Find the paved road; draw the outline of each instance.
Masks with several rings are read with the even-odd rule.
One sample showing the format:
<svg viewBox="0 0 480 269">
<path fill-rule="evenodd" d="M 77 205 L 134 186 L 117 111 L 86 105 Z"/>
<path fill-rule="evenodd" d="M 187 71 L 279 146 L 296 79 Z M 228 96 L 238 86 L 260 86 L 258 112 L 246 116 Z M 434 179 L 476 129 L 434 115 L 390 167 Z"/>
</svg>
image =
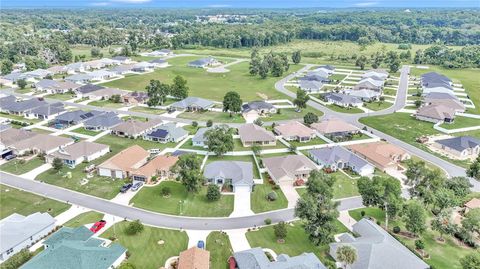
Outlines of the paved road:
<svg viewBox="0 0 480 269">
<path fill-rule="evenodd" d="M 168 215 L 152 212 L 115 203 L 107 200 L 40 182 L 23 178 L 0 171 L 0 183 L 57 200 L 77 205 L 97 211 L 108 214 L 126 218 L 130 220 L 140 219 L 145 224 L 161 227 L 177 229 L 206 230 L 224 230 L 246 228 L 263 225 L 265 219 L 270 218 L 274 223 L 284 220 L 290 220 L 294 219 L 294 211 L 292 208 L 258 214 L 252 216 L 240 217 L 208 218 L 199 218 Z M 341 200 L 339 210 L 347 210 L 362 207 L 362 203 L 360 197 L 353 197 L 353 198 Z"/>
</svg>

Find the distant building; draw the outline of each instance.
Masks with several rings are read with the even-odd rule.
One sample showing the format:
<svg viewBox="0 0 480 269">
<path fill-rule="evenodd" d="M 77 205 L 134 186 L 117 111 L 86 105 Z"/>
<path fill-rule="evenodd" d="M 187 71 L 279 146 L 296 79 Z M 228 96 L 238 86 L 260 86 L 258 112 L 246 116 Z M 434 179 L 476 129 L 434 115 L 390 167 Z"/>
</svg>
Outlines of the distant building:
<svg viewBox="0 0 480 269">
<path fill-rule="evenodd" d="M 281 135 L 285 140 L 290 141 L 308 142 L 315 137 L 315 131 L 297 121 L 288 121 L 290 122 L 283 123 L 275 126 L 274 131 L 277 135 Z"/>
<path fill-rule="evenodd" d="M 123 150 L 101 164 L 97 166 L 99 176 L 111 177 L 112 179 L 119 178 L 121 179 L 130 177 L 132 172 L 138 169 L 147 163 L 147 160 L 150 155 L 151 154 L 141 147 L 137 145 L 132 146 Z"/>
<path fill-rule="evenodd" d="M 110 147 L 107 145 L 92 142 L 84 141 L 80 141 L 80 142 L 69 145 L 58 150 L 46 156 L 47 162 L 52 163 L 55 158 L 61 159 L 65 165 L 71 168 L 75 168 L 79 164 L 83 162 L 89 162 L 101 157 L 105 155 L 110 152 Z"/>
<path fill-rule="evenodd" d="M 480 153 L 480 140 L 474 137 L 468 136 L 458 136 L 460 137 L 455 137 L 444 139 L 437 140 L 433 143 L 433 147 L 437 148 L 443 152 L 454 156 L 459 159 L 464 160 L 476 158 Z"/>
<path fill-rule="evenodd" d="M 135 170 L 131 171 L 131 176 L 133 180 L 146 182 L 148 184 L 152 183 L 152 178 L 157 176 L 157 180 L 161 180 L 169 178 L 172 178 L 176 175 L 170 169 L 175 165 L 178 160 L 178 157 L 172 156 L 158 155 L 144 165 Z"/>
<path fill-rule="evenodd" d="M 383 171 L 390 169 L 395 170 L 399 170 L 398 164 L 402 161 L 409 159 L 411 157 L 406 151 L 401 148 L 389 143 L 385 142 L 376 142 L 372 143 L 362 144 L 357 144 L 348 146 L 349 149 L 361 157 L 367 159 L 370 163 L 374 165 L 378 168 Z"/>
<path fill-rule="evenodd" d="M 363 104 L 362 100 L 356 97 L 340 93 L 336 93 L 330 92 L 323 95 L 323 99 L 328 103 L 343 107 L 359 107 L 363 105 Z"/>
<path fill-rule="evenodd" d="M 209 109 L 213 107 L 214 106 L 214 102 L 209 100 L 197 97 L 188 97 L 180 101 L 174 103 L 169 106 L 171 108 L 181 111 L 183 110 L 188 111 L 204 111 Z"/>
<path fill-rule="evenodd" d="M 209 57 L 205 58 L 199 59 L 188 63 L 188 66 L 193 67 L 199 68 L 203 68 L 215 66 L 220 64 L 220 62 L 216 59 L 212 57 Z"/>
</svg>

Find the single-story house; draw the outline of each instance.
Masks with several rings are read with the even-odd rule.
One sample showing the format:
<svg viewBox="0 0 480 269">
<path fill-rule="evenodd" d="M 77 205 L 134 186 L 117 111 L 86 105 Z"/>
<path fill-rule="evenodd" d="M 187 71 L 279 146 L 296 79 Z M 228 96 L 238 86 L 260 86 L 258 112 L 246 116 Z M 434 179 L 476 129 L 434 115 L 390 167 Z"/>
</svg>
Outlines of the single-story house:
<svg viewBox="0 0 480 269">
<path fill-rule="evenodd" d="M 365 176 L 373 174 L 375 167 L 360 157 L 346 149 L 340 146 L 335 146 L 331 147 L 328 147 L 309 150 L 308 152 L 311 159 L 323 168 L 329 168 L 333 171 L 337 171 L 337 169 L 350 169 L 361 176 Z"/>
<path fill-rule="evenodd" d="M 362 78 L 375 77 L 379 78 L 384 80 L 388 78 L 389 74 L 386 70 L 382 69 L 373 69 L 366 71 L 362 76 Z"/>
<path fill-rule="evenodd" d="M 4 96 L 0 96 L 0 111 L 5 113 L 9 113 L 9 110 L 8 110 L 11 105 L 12 104 L 16 102 L 16 97 L 12 95 L 2 95 Z"/>
<path fill-rule="evenodd" d="M 111 177 L 112 179 L 119 178 L 121 179 L 130 177 L 132 172 L 138 169 L 142 166 L 146 164 L 150 153 L 138 145 L 134 145 L 130 147 L 123 150 L 101 164 L 97 166 L 99 176 Z"/>
<path fill-rule="evenodd" d="M 137 72 L 150 72 L 154 70 L 155 66 L 155 64 L 149 62 L 145 62 L 145 61 L 143 62 L 135 63 L 132 69 L 132 71 Z"/>
<path fill-rule="evenodd" d="M 436 123 L 442 122 L 447 123 L 453 123 L 455 118 L 455 113 L 456 115 L 455 109 L 441 104 L 430 105 L 424 106 L 419 108 L 415 114 L 416 119 Z"/>
<path fill-rule="evenodd" d="M 28 78 L 38 79 L 42 79 L 48 76 L 52 76 L 53 74 L 52 72 L 44 69 L 37 69 L 32 71 L 26 72 L 24 73 L 24 77 L 25 76 Z"/>
<path fill-rule="evenodd" d="M 92 111 L 74 110 L 72 111 L 68 111 L 57 116 L 55 118 L 53 121 L 57 128 L 61 128 L 66 126 L 79 124 L 80 123 L 104 113 L 103 111 L 96 111 L 94 110 Z"/>
<path fill-rule="evenodd" d="M 276 260 L 272 261 L 269 259 L 262 248 L 257 247 L 251 249 L 235 252 L 233 255 L 235 263 L 235 268 L 242 269 L 292 269 L 296 268 L 301 269 L 328 269 L 321 262 L 318 258 L 314 253 L 304 253 L 297 256 L 291 257 L 286 254 L 281 254 L 276 257 Z"/>
<path fill-rule="evenodd" d="M 56 220 L 47 213 L 36 212 L 27 216 L 25 216 L 15 213 L 11 214 L 11 215 L 0 220 L 0 260 L 1 262 L 5 261 L 22 250 L 33 245 L 39 240 L 48 235 L 55 227 Z"/>
<path fill-rule="evenodd" d="M 121 65 L 115 66 L 109 69 L 109 71 L 114 73 L 117 75 L 122 75 L 124 74 L 133 72 L 133 68 L 135 64 L 123 64 Z"/>
<path fill-rule="evenodd" d="M 116 56 L 112 58 L 112 60 L 120 64 L 127 64 L 132 62 L 132 61 L 129 57 L 123 56 Z"/>
<path fill-rule="evenodd" d="M 20 72 L 12 72 L 12 73 L 2 76 L 2 79 L 9 81 L 10 81 L 10 84 L 16 83 L 18 80 L 22 80 L 23 79 L 27 81 L 33 81 L 33 78 L 25 76 L 24 73 Z"/>
<path fill-rule="evenodd" d="M 93 84 L 88 84 L 81 86 L 76 89 L 75 92 L 77 96 L 82 98 L 87 97 L 87 94 L 99 90 L 104 89 L 105 87 Z"/>
<path fill-rule="evenodd" d="M 69 74 L 73 74 L 81 72 L 85 72 L 86 69 L 83 63 L 84 62 L 75 62 L 77 63 L 73 63 L 66 65 L 66 73 Z"/>
<path fill-rule="evenodd" d="M 198 68 L 204 68 L 219 65 L 220 63 L 218 60 L 212 57 L 206 57 L 208 58 L 204 58 L 192 61 L 188 63 L 188 66 Z"/>
<path fill-rule="evenodd" d="M 84 226 L 75 228 L 63 227 L 48 238 L 44 242 L 45 249 L 35 256 L 21 267 L 21 269 L 37 269 L 58 268 L 81 269 L 89 268 L 90 269 L 104 269 L 117 268 L 126 257 L 126 249 L 117 243 L 111 243 L 111 241 L 98 237 L 93 237 L 93 232 Z"/>
<path fill-rule="evenodd" d="M 322 71 L 328 74 L 329 76 L 333 74 L 335 70 L 335 66 L 329 65 L 322 65 L 312 71 Z"/>
<path fill-rule="evenodd" d="M 173 55 L 173 51 L 172 51 L 168 49 L 163 49 L 159 50 L 155 50 L 151 52 L 149 52 L 143 53 L 143 55 L 151 57 L 161 57 Z"/>
<path fill-rule="evenodd" d="M 25 112 L 24 114 L 26 118 L 32 119 L 34 118 L 42 120 L 48 120 L 52 119 L 57 116 L 61 113 L 65 111 L 64 105 L 60 102 L 55 102 L 57 103 L 49 103 L 42 106 L 36 107 L 30 110 Z"/>
<path fill-rule="evenodd" d="M 146 122 L 130 119 L 112 128 L 112 134 L 119 136 L 126 137 L 131 137 L 136 138 L 148 132 L 161 124 L 162 124 L 162 120 L 156 119 L 152 119 Z"/>
<path fill-rule="evenodd" d="M 56 65 L 58 66 L 54 66 L 47 68 L 47 72 L 48 71 L 55 75 L 56 74 L 63 74 L 67 73 L 68 69 L 67 66 L 66 66 Z"/>
<path fill-rule="evenodd" d="M 56 157 L 62 160 L 64 164 L 71 168 L 75 168 L 79 164 L 83 162 L 89 162 L 98 158 L 110 152 L 110 147 L 107 145 L 92 142 L 84 141 L 80 141 L 80 142 L 68 145 L 59 149 L 59 150 L 47 155 L 46 159 L 50 164 Z"/>
<path fill-rule="evenodd" d="M 169 107 L 174 109 L 176 110 L 197 111 L 202 111 L 207 110 L 213 107 L 214 106 L 214 102 L 209 100 L 197 97 L 188 97 L 182 100 L 171 104 Z"/>
<path fill-rule="evenodd" d="M 233 191 L 236 192 L 244 191 L 251 192 L 254 183 L 253 180 L 253 166 L 251 162 L 235 161 L 215 161 L 206 165 L 203 174 L 206 179 L 208 183 L 213 184 L 223 185 L 224 184 L 233 186 Z"/>
<path fill-rule="evenodd" d="M 129 92 L 127 91 L 115 88 L 102 88 L 100 89 L 83 94 L 83 98 L 84 97 L 94 100 L 107 100 L 111 98 L 111 97 L 115 95 L 119 95 L 121 97 L 127 94 Z"/>
<path fill-rule="evenodd" d="M 181 127 L 177 127 L 175 122 L 164 124 L 151 131 L 144 135 L 144 139 L 156 142 L 165 143 L 172 142 L 177 143 L 185 139 L 188 135 L 187 131 Z"/>
<path fill-rule="evenodd" d="M 238 132 L 242 143 L 244 147 L 250 147 L 254 145 L 265 146 L 276 146 L 276 139 L 273 133 L 269 132 L 262 127 L 252 123 L 242 125 L 238 128 Z"/>
<path fill-rule="evenodd" d="M 178 160 L 178 157 L 174 156 L 158 155 L 144 165 L 135 170 L 131 171 L 131 176 L 133 180 L 146 182 L 148 184 L 152 183 L 153 176 L 161 180 L 169 178 L 172 178 L 176 175 L 170 169 L 175 165 Z"/>
<path fill-rule="evenodd" d="M 168 67 L 168 62 L 166 60 L 162 59 L 152 59 L 154 60 L 150 60 L 149 63 L 153 65 L 156 68 L 163 68 Z"/>
<path fill-rule="evenodd" d="M 45 134 L 37 133 L 30 131 L 19 130 L 13 128 L 2 132 L 2 139 L 8 140 L 13 138 L 14 142 L 8 145 L 8 148 L 12 149 L 15 154 L 20 155 L 26 154 L 28 152 L 49 154 L 62 148 L 74 143 L 74 140 L 70 138 Z M 33 134 L 27 135 L 22 132 L 30 132 Z M 20 140 L 20 137 L 25 138 Z"/>
<path fill-rule="evenodd" d="M 384 171 L 388 169 L 393 169 L 397 170 L 399 162 L 409 159 L 411 157 L 406 151 L 401 148 L 383 141 L 378 142 L 362 144 L 356 144 L 346 147 L 356 154 L 363 158 L 364 158 L 381 170 Z"/>
<path fill-rule="evenodd" d="M 324 100 L 328 103 L 337 105 L 343 107 L 359 107 L 363 105 L 363 104 L 362 100 L 356 97 L 340 93 L 328 92 L 330 93 L 323 94 L 323 96 Z"/>
<path fill-rule="evenodd" d="M 261 116 L 273 114 L 277 112 L 277 110 L 274 106 L 273 104 L 264 101 L 258 100 L 256 101 L 252 101 L 242 105 L 242 113 L 243 115 L 253 113 L 257 116 Z"/>
<path fill-rule="evenodd" d="M 447 86 L 441 85 L 443 86 L 424 87 L 422 90 L 422 95 L 426 95 L 430 93 L 449 93 L 449 94 L 453 93 L 453 88 L 449 87 L 451 86 Z"/>
<path fill-rule="evenodd" d="M 113 112 L 105 112 L 84 121 L 84 128 L 88 130 L 99 131 L 107 130 L 112 128 L 124 122 L 118 117 L 117 113 Z"/>
<path fill-rule="evenodd" d="M 339 242 L 331 243 L 329 252 L 332 257 L 338 261 L 337 254 L 337 249 L 343 246 L 350 246 L 355 249 L 358 257 L 355 262 L 347 267 L 351 269 L 377 269 L 381 268 L 396 269 L 429 269 L 430 266 L 387 232 L 372 221 L 365 218 L 353 225 L 353 233 L 360 235 L 355 237 L 348 233 L 343 234 L 339 238 Z"/>
<path fill-rule="evenodd" d="M 46 79 L 44 79 L 34 84 L 35 89 L 38 91 L 46 92 L 52 94 L 56 94 L 58 93 L 63 94 L 74 90 L 81 86 L 81 85 L 69 81 L 61 82 L 63 81 L 58 81 Z"/>
<path fill-rule="evenodd" d="M 299 88 L 304 91 L 310 93 L 316 93 L 320 92 L 321 88 L 323 87 L 323 83 L 319 81 L 313 80 L 308 80 L 302 79 L 298 81 L 299 87 Z"/>
<path fill-rule="evenodd" d="M 367 89 L 363 89 L 359 90 L 353 90 L 348 92 L 349 95 L 357 98 L 365 102 L 373 101 L 378 99 L 381 95 L 381 92 L 373 90 Z"/>
<path fill-rule="evenodd" d="M 206 131 L 207 131 L 211 128 L 207 127 L 205 128 L 200 128 L 193 137 L 192 140 L 192 145 L 195 146 L 202 147 L 206 148 L 207 147 L 205 143 L 206 142 L 206 138 L 204 136 Z"/>
<path fill-rule="evenodd" d="M 420 75 L 420 79 L 422 87 L 430 88 L 434 86 L 435 85 L 449 86 L 453 85 L 451 79 L 444 75 L 440 74 L 436 72 L 430 72 Z"/>
<path fill-rule="evenodd" d="M 470 136 L 458 136 L 460 137 L 455 137 L 444 139 L 436 140 L 433 144 L 434 147 L 446 153 L 453 155 L 459 159 L 463 160 L 476 158 L 480 153 L 480 139 Z"/>
<path fill-rule="evenodd" d="M 289 184 L 293 184 L 297 180 L 307 180 L 311 171 L 317 169 L 316 165 L 308 158 L 303 155 L 286 155 L 284 156 L 265 158 L 262 159 L 265 168 L 269 175 L 277 184 L 284 183 Z"/>
<path fill-rule="evenodd" d="M 381 92 L 384 84 L 384 81 L 380 80 L 376 80 L 372 78 L 368 77 L 367 77 L 358 82 L 353 88 L 355 90 L 360 90 L 364 89 Z"/>
<path fill-rule="evenodd" d="M 330 118 L 332 119 L 327 119 L 320 122 L 311 124 L 310 127 L 315 130 L 320 134 L 329 137 L 330 139 L 335 138 L 345 138 L 351 136 L 360 132 L 358 128 L 353 125 L 346 122 L 341 119 L 337 118 Z"/>
<path fill-rule="evenodd" d="M 105 70 L 98 70 L 88 73 L 88 77 L 89 75 L 93 81 L 98 81 L 107 80 L 111 78 L 116 76 L 117 75 L 113 72 L 112 72 Z"/>
<path fill-rule="evenodd" d="M 126 95 L 122 96 L 123 102 L 126 104 L 136 105 L 141 104 L 145 104 L 148 100 L 149 98 L 147 93 L 145 92 L 139 92 L 136 91 L 132 92 L 128 92 Z"/>
<path fill-rule="evenodd" d="M 424 96 L 423 101 L 424 105 L 442 105 L 455 109 L 456 112 L 465 112 L 465 107 L 463 103 L 454 95 L 450 93 L 443 93 L 433 92 Z"/>
<path fill-rule="evenodd" d="M 18 115 L 24 115 L 32 110 L 32 109 L 43 106 L 48 105 L 48 103 L 42 99 L 38 98 L 34 98 L 23 100 L 11 102 L 7 102 L 9 101 L 13 99 L 14 98 L 9 97 L 5 97 L 5 99 L 2 98 L 1 107 L 2 112 Z"/>
<path fill-rule="evenodd" d="M 210 269 L 210 252 L 204 249 L 196 247 L 192 247 L 180 253 L 178 261 L 177 269 Z"/>
<path fill-rule="evenodd" d="M 89 74 L 81 73 L 77 73 L 79 74 L 74 74 L 69 76 L 64 79 L 67 81 L 69 81 L 73 83 L 84 84 L 85 84 L 93 80 L 93 77 Z"/>
<path fill-rule="evenodd" d="M 317 81 L 322 83 L 326 83 L 330 82 L 330 79 L 327 77 L 329 76 L 327 72 L 320 70 L 316 70 L 318 71 L 313 71 L 309 72 L 303 77 L 298 80 L 300 80 Z"/>
<path fill-rule="evenodd" d="M 274 128 L 274 133 L 283 137 L 285 140 L 290 141 L 308 142 L 315 137 L 315 131 L 297 121 L 289 121 L 289 122 L 276 125 Z"/>
</svg>

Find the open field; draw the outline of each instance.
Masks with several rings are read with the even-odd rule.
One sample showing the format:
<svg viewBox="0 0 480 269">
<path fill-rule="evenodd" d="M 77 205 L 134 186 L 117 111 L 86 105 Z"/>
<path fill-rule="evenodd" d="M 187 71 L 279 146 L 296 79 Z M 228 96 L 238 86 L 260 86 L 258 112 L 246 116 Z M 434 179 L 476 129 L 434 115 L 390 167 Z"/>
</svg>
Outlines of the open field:
<svg viewBox="0 0 480 269">
<path fill-rule="evenodd" d="M 228 216 L 233 210 L 233 205 L 234 199 L 233 195 L 222 195 L 220 201 L 208 201 L 206 195 L 207 187 L 202 187 L 198 193 L 189 193 L 181 183 L 173 181 L 165 181 L 155 186 L 149 186 L 142 188 L 139 192 L 130 202 L 136 207 L 167 214 L 200 217 L 219 217 Z M 166 187 L 170 189 L 171 193 L 169 196 L 163 196 L 161 190 Z"/>
<path fill-rule="evenodd" d="M 251 208 L 254 213 L 257 213 L 269 211 L 285 208 L 288 206 L 288 202 L 285 196 L 280 188 L 276 189 L 273 189 L 274 185 L 270 184 L 266 178 L 266 174 L 264 177 L 263 184 L 257 184 L 254 186 L 254 190 L 251 194 Z M 266 197 L 270 192 L 275 192 L 278 198 L 274 201 L 269 201 Z"/>
<path fill-rule="evenodd" d="M 144 113 L 155 114 L 157 115 L 165 113 L 165 110 L 154 108 L 140 106 L 136 106 L 134 107 L 129 109 L 129 111 L 140 112 Z"/>
<path fill-rule="evenodd" d="M 164 266 L 167 259 L 173 256 L 178 256 L 180 252 L 186 249 L 188 244 L 188 237 L 186 233 L 180 231 L 157 228 L 148 226 L 144 226 L 144 230 L 138 234 L 134 235 L 128 235 L 125 231 L 129 222 L 123 221 L 116 224 L 101 235 L 101 237 L 106 238 L 115 237 L 117 242 L 129 250 L 130 256 L 128 262 L 135 265 L 135 268 L 140 269 L 146 269 L 159 268 Z M 163 244 L 158 243 L 163 240 Z"/>
<path fill-rule="evenodd" d="M 337 112 L 348 113 L 354 114 L 358 113 L 362 113 L 365 112 L 361 109 L 356 107 L 347 107 L 349 108 L 339 106 L 334 104 L 330 104 L 330 105 L 325 106 L 332 110 Z"/>
<path fill-rule="evenodd" d="M 71 131 L 73 133 L 83 134 L 85 135 L 94 136 L 100 133 L 101 132 L 91 131 L 93 130 L 88 130 L 83 127 L 80 127 Z"/>
<path fill-rule="evenodd" d="M 363 106 L 369 109 L 374 111 L 378 111 L 381 110 L 386 109 L 393 105 L 392 103 L 386 102 L 385 101 L 381 102 L 377 101 L 378 102 L 370 102 L 372 103 L 365 102 Z"/>
<path fill-rule="evenodd" d="M 116 103 L 110 100 L 98 100 L 90 102 L 87 104 L 94 106 L 102 107 L 113 108 L 120 108 L 124 106 L 124 104 L 122 103 Z"/>
<path fill-rule="evenodd" d="M 212 231 L 208 236 L 206 242 L 206 248 L 210 253 L 210 269 L 228 269 L 229 267 L 227 262 L 229 257 L 233 254 L 233 252 L 230 241 L 228 235 L 217 231 Z"/>
<path fill-rule="evenodd" d="M 84 55 L 87 57 L 84 59 L 89 60 L 93 59 L 91 56 L 91 50 L 92 46 L 88 45 L 76 45 L 78 46 L 73 46 L 71 49 L 73 56 L 74 57 L 78 55 Z M 120 46 L 109 46 L 111 47 L 99 48 L 101 53 L 103 53 L 103 57 L 112 57 L 112 55 L 110 55 L 109 50 L 111 48 L 117 48 Z"/>
<path fill-rule="evenodd" d="M 447 129 L 455 129 L 468 127 L 479 126 L 480 124 L 480 119 L 471 118 L 459 116 L 457 116 L 452 124 L 447 124 L 445 123 L 440 125 L 440 127 Z"/>
<path fill-rule="evenodd" d="M 70 208 L 70 205 L 63 203 L 27 192 L 4 185 L 0 185 L 0 220 L 14 213 L 17 213 L 25 216 L 37 212 L 47 212 L 53 216 L 56 216 Z"/>
</svg>

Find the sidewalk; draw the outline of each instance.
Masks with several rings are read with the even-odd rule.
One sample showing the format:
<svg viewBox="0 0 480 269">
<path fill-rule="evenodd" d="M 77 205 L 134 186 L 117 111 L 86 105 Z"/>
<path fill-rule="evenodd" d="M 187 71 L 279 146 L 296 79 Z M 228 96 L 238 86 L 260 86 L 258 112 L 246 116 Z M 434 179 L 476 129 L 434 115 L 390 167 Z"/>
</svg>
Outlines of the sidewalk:
<svg viewBox="0 0 480 269">
<path fill-rule="evenodd" d="M 343 211 L 340 211 L 339 217 L 337 219 L 346 227 L 351 231 L 353 230 L 353 226 L 357 221 L 354 219 L 349 215 L 347 210 Z"/>
<path fill-rule="evenodd" d="M 237 229 L 235 230 L 227 230 L 226 232 L 229 237 L 230 241 L 232 245 L 233 252 L 237 252 L 250 249 L 251 248 L 246 236 L 247 229 Z"/>
</svg>

